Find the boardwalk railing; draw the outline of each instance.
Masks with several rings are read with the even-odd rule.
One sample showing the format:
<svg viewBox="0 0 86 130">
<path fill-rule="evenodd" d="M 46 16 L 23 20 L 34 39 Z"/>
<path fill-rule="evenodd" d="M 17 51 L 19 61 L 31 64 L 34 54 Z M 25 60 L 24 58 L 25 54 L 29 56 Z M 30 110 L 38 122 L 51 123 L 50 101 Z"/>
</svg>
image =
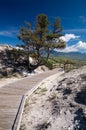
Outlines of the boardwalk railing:
<svg viewBox="0 0 86 130">
<path fill-rule="evenodd" d="M 12 126 L 12 130 L 19 130 L 21 118 L 24 107 L 26 97 L 27 96 L 23 95 L 18 109 L 15 119 Z"/>
<path fill-rule="evenodd" d="M 12 84 L 7 85 L 1 88 L 0 89 L 0 130 L 19 130 L 21 121 L 22 115 L 24 108 L 25 102 L 28 96 L 30 96 L 39 86 L 42 82 L 44 80 L 47 78 L 48 78 L 53 75 L 57 75 L 58 73 L 58 76 L 64 73 L 60 68 L 60 70 L 58 69 L 54 69 L 56 70 L 48 71 L 47 72 L 32 76 L 33 77 L 28 77 L 18 81 Z"/>
</svg>

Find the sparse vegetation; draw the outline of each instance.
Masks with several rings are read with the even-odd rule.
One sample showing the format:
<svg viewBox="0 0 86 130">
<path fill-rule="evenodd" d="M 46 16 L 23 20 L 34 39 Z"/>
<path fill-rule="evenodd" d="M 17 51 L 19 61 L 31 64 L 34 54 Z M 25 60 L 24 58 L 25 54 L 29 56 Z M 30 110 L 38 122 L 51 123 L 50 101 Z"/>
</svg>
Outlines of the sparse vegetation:
<svg viewBox="0 0 86 130">
<path fill-rule="evenodd" d="M 85 86 L 80 90 L 82 91 L 78 92 L 75 98 L 75 101 L 81 104 L 86 105 L 86 86 Z"/>
<path fill-rule="evenodd" d="M 29 99 L 27 98 L 25 102 L 24 108 L 25 106 L 26 108 L 29 104 Z"/>
<path fill-rule="evenodd" d="M 37 95 L 34 94 L 31 98 L 30 107 L 28 108 L 31 112 L 30 111 L 28 116 L 27 108 L 26 109 L 24 117 L 25 120 L 25 116 L 28 120 L 29 121 L 25 121 L 29 124 L 27 127 L 27 129 L 43 130 L 47 130 L 47 129 L 51 130 L 55 129 L 62 130 L 60 129 L 80 130 L 78 129 L 86 130 L 86 109 L 85 111 L 86 105 L 86 76 L 85 69 L 86 71 L 86 66 L 83 67 L 77 70 L 76 69 L 68 73 L 65 73 L 59 76 L 59 79 L 57 76 L 57 81 L 55 78 L 55 85 L 53 80 L 53 82 L 50 82 L 49 89 L 47 85 L 46 87 L 46 82 L 40 85 L 40 86 L 36 91 Z M 37 98 L 36 102 L 35 104 L 31 103 L 34 102 L 34 97 Z M 45 94 L 45 96 L 42 96 L 42 94 Z M 47 80 L 47 82 L 49 81 L 51 80 Z M 35 119 L 35 123 L 34 121 Z M 47 121 L 44 121 L 45 120 Z"/>
<path fill-rule="evenodd" d="M 34 93 L 37 94 L 46 94 L 44 93 L 48 90 L 47 89 L 46 87 L 40 87 L 42 88 L 38 88 L 37 91 L 36 89 Z M 44 83 L 43 82 L 43 84 L 44 84 Z"/>
<path fill-rule="evenodd" d="M 53 100 L 52 103 L 52 111 L 51 112 L 53 116 L 58 116 L 60 113 L 60 107 L 56 100 Z"/>
<path fill-rule="evenodd" d="M 25 124 L 23 122 L 20 126 L 20 129 L 18 130 L 27 130 Z"/>
<path fill-rule="evenodd" d="M 55 99 L 57 96 L 56 92 L 52 92 L 52 93 L 49 97 L 49 99 L 50 101 Z"/>
<path fill-rule="evenodd" d="M 72 59 L 72 57 L 69 58 L 65 56 L 66 57 L 56 56 L 55 55 L 52 57 L 50 57 L 48 61 L 45 65 L 51 69 L 60 67 L 63 68 L 64 68 L 64 64 L 65 66 L 66 71 L 67 70 L 71 70 L 76 68 L 80 68 L 82 66 L 86 65 L 86 60 L 82 59 L 78 60 L 76 57 L 76 59 Z"/>
<path fill-rule="evenodd" d="M 46 92 L 48 90 L 46 89 L 48 88 L 44 87 L 42 88 L 41 88 L 40 92 Z"/>
<path fill-rule="evenodd" d="M 74 130 L 86 130 L 86 112 L 84 112 L 82 108 L 79 108 L 75 113 L 76 115 L 74 119 L 75 124 L 76 124 L 74 128 Z M 77 125 L 76 122 L 76 118 L 77 120 Z"/>
<path fill-rule="evenodd" d="M 64 88 L 63 95 L 70 95 L 72 92 L 71 88 L 66 88 L 65 90 Z"/>
<path fill-rule="evenodd" d="M 41 95 L 45 95 L 47 91 L 47 89 L 48 88 L 44 87 L 40 89 L 39 94 Z"/>
<path fill-rule="evenodd" d="M 36 126 L 36 130 L 44 130 L 48 129 L 51 125 L 51 123 L 46 121 L 41 124 L 39 124 Z"/>
<path fill-rule="evenodd" d="M 0 57 L 1 55 L 0 59 L 1 65 L 2 66 L 0 70 L 0 78 L 4 77 L 8 77 L 14 75 L 16 73 L 20 75 L 21 76 L 23 76 L 23 72 L 26 72 L 27 73 L 28 68 L 27 64 L 29 65 L 27 58 L 26 51 L 27 50 L 22 49 L 24 50 L 19 49 L 21 50 L 14 49 L 16 48 L 10 48 L 12 49 L 7 49 L 2 52 L 0 52 Z M 67 56 L 52 55 L 54 56 L 50 55 L 50 56 L 47 61 L 46 63 L 46 54 L 47 53 L 43 54 L 42 59 L 40 65 L 44 65 L 43 64 L 49 68 L 50 69 L 58 68 L 58 67 L 62 68 L 66 70 L 66 72 L 71 70 L 72 69 L 78 68 L 82 66 L 86 65 L 86 59 L 85 61 L 86 54 L 82 55 L 81 53 L 82 56 L 80 58 L 80 54 L 78 58 L 78 54 L 75 58 L 74 54 L 72 58 L 72 56 L 68 57 L 68 54 L 63 54 Z M 33 63 L 36 63 L 35 59 L 36 59 L 35 55 L 31 53 L 29 56 L 33 57 L 35 62 Z M 33 70 L 36 69 L 33 67 L 31 67 L 35 69 L 30 70 L 31 73 L 32 71 Z M 34 66 L 31 64 L 30 64 L 30 65 Z M 36 65 L 35 67 L 37 67 Z"/>
</svg>

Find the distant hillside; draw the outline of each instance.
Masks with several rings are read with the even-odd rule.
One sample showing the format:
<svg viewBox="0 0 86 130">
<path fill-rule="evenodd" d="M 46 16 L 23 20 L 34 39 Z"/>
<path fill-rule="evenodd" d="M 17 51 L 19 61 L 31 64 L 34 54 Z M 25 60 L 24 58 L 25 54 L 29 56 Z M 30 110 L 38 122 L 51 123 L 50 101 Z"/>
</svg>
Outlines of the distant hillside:
<svg viewBox="0 0 86 130">
<path fill-rule="evenodd" d="M 51 57 L 55 57 L 55 58 L 57 57 L 60 58 L 58 57 L 62 58 L 60 57 L 64 58 L 68 58 L 74 60 L 86 61 L 86 53 L 72 52 L 69 53 L 57 52 L 53 50 L 51 52 Z M 0 44 L 0 51 L 5 51 L 6 49 L 10 50 L 14 48 L 13 46 L 6 44 Z M 42 52 L 44 56 L 45 54 L 46 56 L 46 52 Z M 17 48 L 16 47 L 16 49 L 17 49 Z"/>
<path fill-rule="evenodd" d="M 74 60 L 86 61 L 86 53 L 82 53 L 76 52 L 65 53 L 61 52 L 51 51 L 51 56 L 53 57 L 57 57 L 68 58 Z"/>
</svg>

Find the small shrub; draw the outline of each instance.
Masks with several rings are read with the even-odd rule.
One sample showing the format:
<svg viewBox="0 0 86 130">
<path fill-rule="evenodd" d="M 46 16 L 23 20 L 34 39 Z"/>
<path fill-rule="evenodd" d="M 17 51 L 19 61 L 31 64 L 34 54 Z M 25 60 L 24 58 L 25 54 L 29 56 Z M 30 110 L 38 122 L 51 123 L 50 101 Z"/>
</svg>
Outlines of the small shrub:
<svg viewBox="0 0 86 130">
<path fill-rule="evenodd" d="M 86 81 L 86 74 L 80 74 L 80 76 L 82 80 L 82 81 Z"/>
<path fill-rule="evenodd" d="M 46 86 L 45 88 L 40 88 L 33 92 L 36 94 L 40 94 L 44 95 L 47 90 Z"/>
<path fill-rule="evenodd" d="M 18 130 L 27 130 L 25 124 L 23 122 L 20 126 L 20 129 Z"/>
<path fill-rule="evenodd" d="M 49 61 L 45 64 L 50 70 L 53 69 L 53 63 Z"/>
<path fill-rule="evenodd" d="M 54 100 L 57 96 L 55 92 L 53 92 L 51 96 L 50 95 L 49 100 Z"/>
<path fill-rule="evenodd" d="M 74 130 L 86 130 L 86 112 L 82 109 L 84 108 L 80 108 L 75 112 L 75 116 L 76 115 L 74 119 L 74 123 L 76 124 L 74 128 Z M 77 119 L 77 124 L 75 123 L 76 121 Z"/>
<path fill-rule="evenodd" d="M 86 86 L 83 86 L 83 87 L 80 92 L 77 93 L 75 99 L 75 101 L 81 104 L 86 105 Z"/>
<path fill-rule="evenodd" d="M 63 92 L 63 95 L 68 95 L 72 93 L 72 90 L 70 88 L 66 88 Z"/>
<path fill-rule="evenodd" d="M 44 95 L 46 94 L 47 88 L 41 88 L 41 91 L 40 89 L 39 94 Z"/>
<path fill-rule="evenodd" d="M 51 126 L 51 123 L 46 121 L 44 123 L 40 124 L 39 123 L 36 127 L 37 130 L 44 130 L 48 129 L 49 126 Z"/>
<path fill-rule="evenodd" d="M 28 100 L 27 98 L 24 106 L 25 107 L 27 107 L 29 105 Z"/>
<path fill-rule="evenodd" d="M 47 90 L 47 88 L 43 88 L 42 87 L 41 92 L 46 92 Z"/>
<path fill-rule="evenodd" d="M 81 90 L 82 93 L 86 94 L 86 86 L 85 84 Z"/>
<path fill-rule="evenodd" d="M 60 107 L 56 100 L 55 100 L 53 101 L 52 102 L 52 112 L 51 110 L 52 115 L 57 116 L 60 114 Z"/>
</svg>

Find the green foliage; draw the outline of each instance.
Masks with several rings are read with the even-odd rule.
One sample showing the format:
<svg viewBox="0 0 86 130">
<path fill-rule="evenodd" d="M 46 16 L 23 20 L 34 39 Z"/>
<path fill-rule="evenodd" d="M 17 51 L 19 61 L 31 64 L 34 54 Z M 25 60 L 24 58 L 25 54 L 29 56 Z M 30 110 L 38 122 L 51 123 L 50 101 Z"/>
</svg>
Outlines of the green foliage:
<svg viewBox="0 0 86 130">
<path fill-rule="evenodd" d="M 64 61 L 64 64 L 74 64 L 74 61 L 70 59 L 68 59 Z"/>
<path fill-rule="evenodd" d="M 59 37 L 63 35 L 62 33 L 63 27 L 61 27 L 60 20 L 60 18 L 55 19 L 54 23 L 51 25 L 48 19 L 47 15 L 43 14 L 40 14 L 36 16 L 36 20 L 35 24 L 36 23 L 34 28 L 32 30 L 31 24 L 28 22 L 26 22 L 26 27 L 22 27 L 20 30 L 19 35 L 18 33 L 18 38 L 25 43 L 25 48 L 27 48 L 29 54 L 32 54 L 32 52 L 38 61 L 38 63 L 43 60 L 42 59 L 41 51 L 45 51 L 47 52 L 46 55 L 46 60 L 48 61 L 50 54 L 50 50 L 56 48 L 57 48 L 61 49 L 66 47 L 66 46 L 65 42 L 59 39 Z M 49 64 L 48 62 L 48 66 L 51 66 L 50 62 Z M 50 31 L 50 26 L 52 26 L 52 28 Z M 57 43 L 55 39 L 58 39 L 58 41 Z"/>
<path fill-rule="evenodd" d="M 37 17 L 37 23 L 36 23 L 39 27 L 41 32 L 41 29 L 47 29 L 49 23 L 48 18 L 45 14 L 39 14 Z"/>
<path fill-rule="evenodd" d="M 57 66 L 62 67 L 59 65 L 64 64 L 62 65 L 67 64 L 65 65 L 69 64 L 73 65 L 73 68 L 80 68 L 82 66 L 86 65 L 86 61 L 82 59 L 78 60 L 77 58 L 75 59 L 72 58 L 74 57 L 71 58 L 59 56 L 57 57 L 52 57 L 48 59 L 50 60 L 48 60 L 52 65 L 53 66 L 55 64 L 60 64 Z M 78 58 L 79 58 L 79 57 L 78 56 Z"/>
<path fill-rule="evenodd" d="M 18 50 L 14 48 L 14 50 L 13 48 L 11 52 L 14 54 L 21 54 L 25 53 L 24 50 Z"/>
<path fill-rule="evenodd" d="M 30 100 L 26 99 L 24 107 L 30 106 L 29 105 L 29 101 Z"/>
<path fill-rule="evenodd" d="M 51 70 L 53 67 L 53 63 L 50 61 L 48 61 L 45 65 Z"/>
<path fill-rule="evenodd" d="M 73 69 L 74 68 L 80 68 L 82 66 L 86 65 L 86 62 L 85 57 L 83 60 L 82 57 L 77 56 L 77 59 L 75 56 L 75 59 L 72 55 L 72 57 L 68 57 L 64 55 L 65 56 L 58 56 L 60 55 L 56 56 L 52 56 L 52 54 L 49 59 L 48 58 L 48 62 L 44 56 L 42 59 L 42 64 L 44 64 L 50 69 L 52 69 L 58 67 L 62 67 L 66 64 L 67 66 L 67 64 L 71 64 L 71 68 Z M 67 54 L 66 53 L 66 55 L 67 55 Z"/>
</svg>

